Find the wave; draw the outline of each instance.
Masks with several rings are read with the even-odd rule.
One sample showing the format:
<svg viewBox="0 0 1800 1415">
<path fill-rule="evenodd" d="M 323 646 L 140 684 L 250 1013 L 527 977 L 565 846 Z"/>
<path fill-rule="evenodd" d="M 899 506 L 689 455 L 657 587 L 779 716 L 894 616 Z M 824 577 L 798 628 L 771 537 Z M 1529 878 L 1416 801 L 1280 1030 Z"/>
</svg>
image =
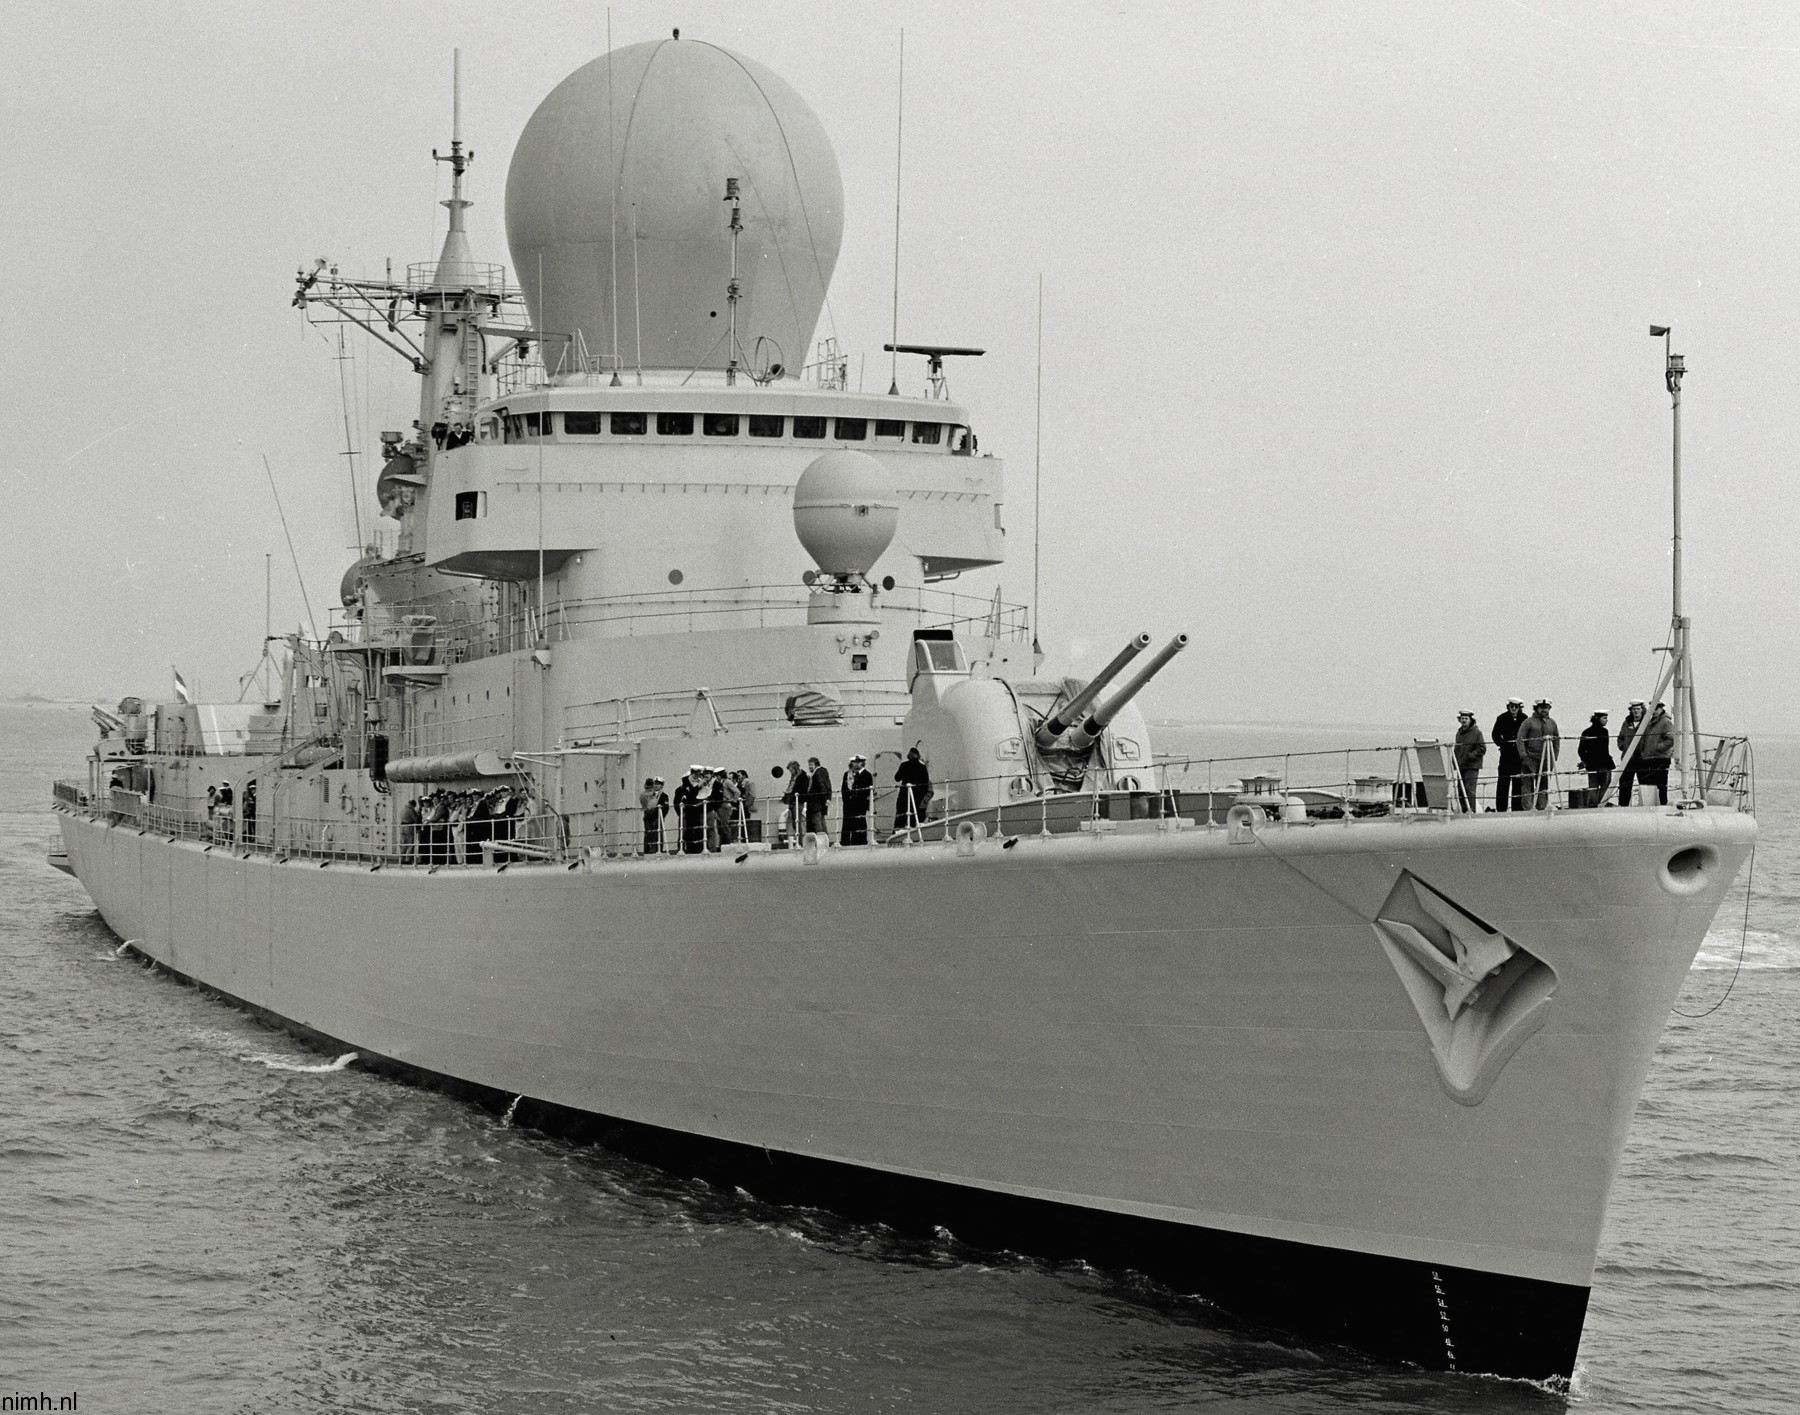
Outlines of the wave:
<svg viewBox="0 0 1800 1415">
<path fill-rule="evenodd" d="M 1800 970 L 1800 940 L 1776 930 L 1739 929 L 1716 929 L 1708 933 L 1692 965 L 1692 971 L 1732 970 L 1739 966 L 1740 949 L 1742 954 L 1742 967 L 1747 970 Z"/>
<path fill-rule="evenodd" d="M 341 1071 L 359 1058 L 359 1053 L 352 1051 L 340 1055 L 328 1062 L 314 1063 L 305 1063 L 282 1057 L 266 1054 L 249 1054 L 238 1059 L 260 1064 L 270 1069 L 302 1073 L 323 1073 Z"/>
<path fill-rule="evenodd" d="M 187 1040 L 205 1049 L 224 1054 L 234 1060 L 261 1065 L 269 1069 L 296 1073 L 315 1074 L 341 1071 L 359 1058 L 359 1053 L 350 1051 L 325 1061 L 312 1060 L 305 1053 L 284 1055 L 255 1049 L 250 1039 L 221 1029 L 196 1027 L 186 1030 Z"/>
</svg>

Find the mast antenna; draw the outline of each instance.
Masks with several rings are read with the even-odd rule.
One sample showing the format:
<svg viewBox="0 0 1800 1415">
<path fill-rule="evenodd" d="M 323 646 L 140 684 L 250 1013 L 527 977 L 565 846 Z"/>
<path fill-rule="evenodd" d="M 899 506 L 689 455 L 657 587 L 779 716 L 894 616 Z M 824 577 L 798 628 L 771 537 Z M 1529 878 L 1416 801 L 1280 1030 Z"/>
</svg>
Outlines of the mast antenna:
<svg viewBox="0 0 1800 1415">
<path fill-rule="evenodd" d="M 619 340 L 618 283 L 616 204 L 621 186 L 614 137 L 614 108 L 612 44 L 612 9 L 608 6 L 607 15 L 608 144 L 609 150 L 609 234 L 612 341 L 612 367 L 611 386 L 621 386 L 620 369 L 621 364 Z M 542 296 L 540 275 L 540 302 Z"/>
<path fill-rule="evenodd" d="M 724 200 L 731 204 L 729 227 L 731 244 L 730 275 L 727 290 L 729 317 L 728 337 L 729 342 L 726 386 L 735 386 L 739 357 L 739 344 L 737 334 L 737 308 L 740 296 L 740 286 L 737 276 L 738 242 L 742 229 L 739 177 L 727 177 Z"/>
<path fill-rule="evenodd" d="M 463 200 L 461 187 L 463 174 L 473 162 L 475 154 L 463 150 L 461 122 L 460 75 L 460 47 L 453 50 L 453 133 L 450 153 L 441 155 L 435 147 L 432 152 L 434 161 L 448 164 L 452 171 L 452 194 L 448 204 L 452 229 L 463 230 L 462 212 L 470 203 Z"/>
<path fill-rule="evenodd" d="M 901 28 L 899 44 L 899 76 L 897 90 L 896 135 L 896 167 L 892 312 L 892 335 L 890 348 L 896 350 L 891 364 L 890 396 L 898 395 L 897 376 L 898 316 L 901 220 L 901 188 L 903 141 L 904 29 Z"/>
<path fill-rule="evenodd" d="M 1032 637 L 1034 656 L 1041 658 L 1041 634 L 1040 627 L 1041 605 L 1040 589 L 1041 543 L 1041 470 L 1042 424 L 1043 320 L 1043 277 L 1040 271 L 1038 279 L 1036 358 L 1036 389 L 1034 475 L 1033 558 Z"/>
<path fill-rule="evenodd" d="M 1672 714 L 1676 748 L 1676 764 L 1684 789 L 1697 775 L 1701 760 L 1697 706 L 1695 700 L 1690 641 L 1691 620 L 1684 614 L 1683 585 L 1681 466 L 1681 383 L 1686 371 L 1684 355 L 1672 351 L 1672 327 L 1651 325 L 1650 334 L 1665 340 L 1665 385 L 1671 397 L 1672 429 L 1671 458 L 1672 481 L 1671 588 L 1671 659 L 1665 673 L 1672 679 Z"/>
</svg>

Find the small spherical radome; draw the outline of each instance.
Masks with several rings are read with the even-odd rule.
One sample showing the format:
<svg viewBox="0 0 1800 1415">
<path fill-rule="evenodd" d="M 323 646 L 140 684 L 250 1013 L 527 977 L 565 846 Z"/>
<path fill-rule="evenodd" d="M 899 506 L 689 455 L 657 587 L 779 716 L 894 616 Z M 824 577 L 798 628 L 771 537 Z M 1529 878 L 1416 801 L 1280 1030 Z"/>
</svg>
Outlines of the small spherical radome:
<svg viewBox="0 0 1800 1415">
<path fill-rule="evenodd" d="M 623 366 L 665 369 L 724 368 L 731 358 L 727 293 L 732 263 L 726 178 L 740 182 L 743 227 L 737 247 L 739 367 L 779 361 L 793 374 L 805 363 L 842 239 L 843 188 L 838 163 L 822 124 L 798 94 L 770 70 L 715 45 L 691 40 L 663 40 L 618 49 L 575 70 L 542 101 L 520 136 L 506 179 L 506 223 L 516 282 L 526 295 L 535 328 L 580 339 L 590 357 L 617 354 Z M 548 363 L 563 353 L 560 339 L 545 344 Z"/>
<path fill-rule="evenodd" d="M 793 514 L 796 535 L 822 571 L 835 576 L 866 575 L 892 542 L 898 523 L 898 498 L 890 478 L 875 457 L 855 450 L 838 450 L 816 457 L 802 473 L 795 487 Z"/>
<path fill-rule="evenodd" d="M 370 569 L 378 563 L 378 556 L 364 555 L 351 565 L 345 572 L 340 582 L 340 602 L 347 610 L 360 607 L 363 586 L 368 579 Z"/>
</svg>

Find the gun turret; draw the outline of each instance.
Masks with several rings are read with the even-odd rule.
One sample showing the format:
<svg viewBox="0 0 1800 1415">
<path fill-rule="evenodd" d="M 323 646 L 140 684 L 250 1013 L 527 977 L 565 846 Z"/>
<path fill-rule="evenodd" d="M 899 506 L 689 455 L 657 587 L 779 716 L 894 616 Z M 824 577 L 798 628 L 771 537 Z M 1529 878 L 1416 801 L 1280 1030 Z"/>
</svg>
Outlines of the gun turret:
<svg viewBox="0 0 1800 1415">
<path fill-rule="evenodd" d="M 1090 705 L 1126 665 L 1150 643 L 1150 633 L 1140 632 L 1081 690 L 1066 704 L 1043 722 L 1034 733 L 1037 746 L 1042 750 L 1058 746 L 1058 740 L 1070 727 L 1079 722 Z"/>
<path fill-rule="evenodd" d="M 1178 634 L 1138 669 L 1115 694 L 1093 712 L 1079 728 L 1070 734 L 1065 745 L 1071 750 L 1080 751 L 1088 749 L 1102 736 L 1114 717 L 1172 658 L 1187 646 L 1189 639 L 1186 634 Z"/>
</svg>

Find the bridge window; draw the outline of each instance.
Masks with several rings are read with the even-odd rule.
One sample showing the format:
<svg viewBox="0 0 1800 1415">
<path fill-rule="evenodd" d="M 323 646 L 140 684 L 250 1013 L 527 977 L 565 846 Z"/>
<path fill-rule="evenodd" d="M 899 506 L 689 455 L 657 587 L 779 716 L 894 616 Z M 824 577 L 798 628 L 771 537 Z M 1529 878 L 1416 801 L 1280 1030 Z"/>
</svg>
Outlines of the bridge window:
<svg viewBox="0 0 1800 1415">
<path fill-rule="evenodd" d="M 703 419 L 703 432 L 705 436 L 722 437 L 734 437 L 738 435 L 739 427 L 739 416 L 734 414 L 707 413 Z"/>
<path fill-rule="evenodd" d="M 751 437 L 768 438 L 777 438 L 783 436 L 785 427 L 785 419 L 780 416 L 758 415 L 753 414 L 748 416 L 748 432 Z"/>
<path fill-rule="evenodd" d="M 935 445 L 940 443 L 943 425 L 935 422 L 914 422 L 912 440 L 914 444 Z"/>
<path fill-rule="evenodd" d="M 680 412 L 662 412 L 657 414 L 657 432 L 659 436 L 684 436 L 693 434 L 694 420 L 692 413 Z"/>
<path fill-rule="evenodd" d="M 898 440 L 904 440 L 905 432 L 905 422 L 901 420 L 877 419 L 875 425 L 875 438 L 890 438 Z"/>
<path fill-rule="evenodd" d="M 503 421 L 505 431 L 504 440 L 509 443 L 521 440 L 523 436 L 523 419 L 518 415 L 506 415 Z"/>
<path fill-rule="evenodd" d="M 642 412 L 615 412 L 610 415 L 610 432 L 615 435 L 645 435 L 647 428 L 647 415 Z"/>
<path fill-rule="evenodd" d="M 454 520 L 474 519 L 484 516 L 486 511 L 486 493 L 482 491 L 457 492 L 454 502 Z"/>
<path fill-rule="evenodd" d="M 822 417 L 814 417 L 796 416 L 793 421 L 793 435 L 797 438 L 819 439 L 825 437 L 827 420 Z"/>
<path fill-rule="evenodd" d="M 952 452 L 958 455 L 970 455 L 974 452 L 976 443 L 971 429 L 962 425 L 950 425 L 948 439 Z"/>
<path fill-rule="evenodd" d="M 601 413 L 594 411 L 571 411 L 563 415 L 563 432 L 569 435 L 600 435 L 603 430 Z"/>
<path fill-rule="evenodd" d="M 541 414 L 534 412 L 524 414 L 524 427 L 525 435 L 529 437 L 536 437 L 549 430 L 550 414 Z"/>
<path fill-rule="evenodd" d="M 838 440 L 866 440 L 868 432 L 868 424 L 866 419 L 837 418 L 835 435 Z"/>
</svg>

